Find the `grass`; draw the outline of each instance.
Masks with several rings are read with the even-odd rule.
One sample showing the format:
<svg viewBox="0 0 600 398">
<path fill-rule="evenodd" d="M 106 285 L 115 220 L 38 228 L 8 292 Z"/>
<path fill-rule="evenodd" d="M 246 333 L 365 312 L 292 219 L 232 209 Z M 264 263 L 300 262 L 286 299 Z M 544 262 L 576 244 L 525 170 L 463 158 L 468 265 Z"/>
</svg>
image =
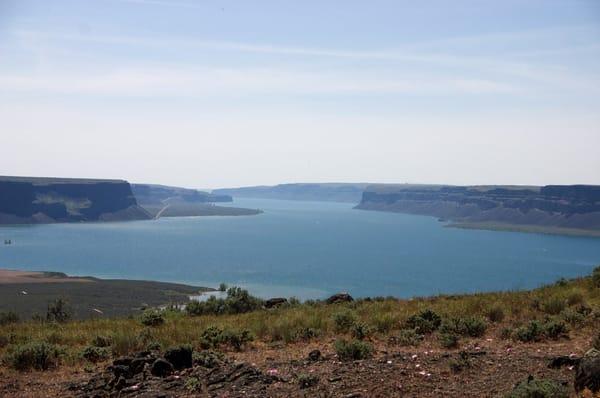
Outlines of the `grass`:
<svg viewBox="0 0 600 398">
<path fill-rule="evenodd" d="M 42 321 L 22 321 L 0 324 L 0 354 L 5 360 L 20 347 L 30 344 L 45 343 L 64 350 L 63 363 L 83 363 L 82 351 L 90 346 L 105 348 L 114 356 L 123 355 L 152 346 L 165 348 L 189 343 L 197 350 L 208 349 L 243 350 L 248 344 L 278 341 L 285 343 L 312 340 L 327 341 L 354 338 L 357 343 L 369 344 L 361 340 L 397 340 L 403 345 L 417 345 L 425 333 L 435 333 L 442 346 L 453 347 L 454 336 L 464 338 L 480 338 L 489 334 L 488 325 L 494 324 L 494 330 L 507 330 L 505 337 L 527 342 L 565 337 L 572 321 L 577 323 L 577 330 L 597 327 L 600 317 L 600 290 L 591 276 L 557 283 L 529 291 L 501 292 L 463 295 L 444 295 L 406 300 L 387 298 L 358 300 L 354 302 L 330 305 L 314 301 L 267 310 L 261 309 L 235 314 L 193 316 L 184 312 L 171 309 L 159 312 L 163 322 L 146 322 L 153 326 L 144 326 L 145 317 L 137 317 L 106 319 L 72 320 L 62 323 Z M 232 304 L 245 312 L 249 308 L 243 301 L 236 301 Z M 236 297 L 243 297 L 244 293 L 236 292 Z"/>
</svg>

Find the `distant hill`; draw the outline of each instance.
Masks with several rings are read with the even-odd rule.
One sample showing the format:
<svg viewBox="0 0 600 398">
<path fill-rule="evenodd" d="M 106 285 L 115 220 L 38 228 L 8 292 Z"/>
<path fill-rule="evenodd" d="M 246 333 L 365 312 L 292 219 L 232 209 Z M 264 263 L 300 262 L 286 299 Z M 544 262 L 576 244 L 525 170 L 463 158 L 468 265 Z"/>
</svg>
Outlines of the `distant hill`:
<svg viewBox="0 0 600 398">
<path fill-rule="evenodd" d="M 0 176 L 0 224 L 21 224 L 67 222 L 102 221 L 142 220 L 151 218 L 149 214 L 139 206 L 132 192 L 130 184 L 123 180 L 78 179 L 30 177 L 12 177 Z"/>
<path fill-rule="evenodd" d="M 260 214 L 262 212 L 257 209 L 250 209 L 227 206 L 215 206 L 214 203 L 230 202 L 234 201 L 231 196 L 223 194 L 216 194 L 193 189 L 169 186 L 149 184 L 132 184 L 132 190 L 138 202 L 153 218 L 170 217 L 211 216 L 229 216 L 252 215 Z"/>
<path fill-rule="evenodd" d="M 235 197 L 275 199 L 314 201 L 331 201 L 357 203 L 361 200 L 362 194 L 364 190 L 368 185 L 367 183 L 295 183 L 291 184 L 281 184 L 273 186 L 257 186 L 234 188 L 219 189 L 213 190 L 213 194 L 224 195 L 230 195 Z"/>
<path fill-rule="evenodd" d="M 199 203 L 228 202 L 232 202 L 232 197 L 228 195 L 214 194 L 198 190 L 178 187 L 150 184 L 131 184 L 133 193 L 140 205 L 166 204 L 176 202 Z"/>
<path fill-rule="evenodd" d="M 600 233 L 600 186 L 582 185 L 559 186 L 555 185 L 539 187 L 533 186 L 456 186 L 434 185 L 381 184 L 367 186 L 357 209 L 398 212 L 433 216 L 454 222 L 454 226 L 470 228 L 531 230 L 541 232 L 581 232 Z"/>
</svg>

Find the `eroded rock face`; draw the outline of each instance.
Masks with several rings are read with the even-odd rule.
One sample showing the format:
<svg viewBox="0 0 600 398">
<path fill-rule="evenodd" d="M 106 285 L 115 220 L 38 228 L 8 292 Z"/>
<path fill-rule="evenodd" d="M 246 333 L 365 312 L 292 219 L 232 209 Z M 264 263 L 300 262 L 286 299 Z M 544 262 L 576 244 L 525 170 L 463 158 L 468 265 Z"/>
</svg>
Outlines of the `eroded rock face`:
<svg viewBox="0 0 600 398">
<path fill-rule="evenodd" d="M 333 295 L 326 300 L 327 304 L 332 304 L 336 303 L 349 302 L 353 301 L 353 298 L 347 293 L 340 293 Z"/>
<path fill-rule="evenodd" d="M 600 392 L 600 351 L 595 349 L 590 349 L 584 356 L 577 367 L 575 378 L 575 388 L 577 392 L 583 391 L 586 387 L 593 392 Z"/>
</svg>

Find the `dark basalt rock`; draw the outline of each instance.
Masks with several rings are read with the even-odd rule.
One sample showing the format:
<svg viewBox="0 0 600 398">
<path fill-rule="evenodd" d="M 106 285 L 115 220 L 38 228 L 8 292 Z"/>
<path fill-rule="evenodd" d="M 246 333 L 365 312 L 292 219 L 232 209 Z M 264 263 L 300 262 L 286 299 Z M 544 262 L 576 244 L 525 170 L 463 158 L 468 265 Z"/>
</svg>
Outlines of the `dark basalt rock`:
<svg viewBox="0 0 600 398">
<path fill-rule="evenodd" d="M 327 304 L 331 304 L 347 302 L 352 302 L 353 298 L 347 293 L 339 293 L 334 295 L 333 295 L 326 300 Z"/>
<path fill-rule="evenodd" d="M 174 368 L 172 364 L 164 359 L 160 358 L 155 360 L 151 368 L 151 375 L 159 377 L 165 377 L 170 375 L 174 372 Z"/>
<path fill-rule="evenodd" d="M 309 360 L 314 361 L 319 361 L 322 357 L 321 351 L 317 349 L 312 351 L 311 351 L 308 355 Z"/>
<path fill-rule="evenodd" d="M 166 350 L 163 356 L 169 362 L 173 365 L 174 369 L 179 370 L 192 367 L 192 348 L 188 346 L 180 346 Z"/>
<path fill-rule="evenodd" d="M 279 306 L 284 304 L 288 302 L 289 301 L 285 298 L 272 298 L 265 301 L 265 308 L 271 308 Z"/>
<path fill-rule="evenodd" d="M 586 387 L 594 393 L 600 391 L 600 351 L 595 349 L 590 349 L 584 356 L 577 367 L 575 377 L 575 390 L 578 392 L 583 391 Z"/>
<path fill-rule="evenodd" d="M 580 363 L 581 359 L 581 358 L 577 357 L 563 356 L 558 356 L 554 358 L 553 358 L 548 367 L 556 369 L 561 367 L 564 366 L 576 366 Z"/>
</svg>

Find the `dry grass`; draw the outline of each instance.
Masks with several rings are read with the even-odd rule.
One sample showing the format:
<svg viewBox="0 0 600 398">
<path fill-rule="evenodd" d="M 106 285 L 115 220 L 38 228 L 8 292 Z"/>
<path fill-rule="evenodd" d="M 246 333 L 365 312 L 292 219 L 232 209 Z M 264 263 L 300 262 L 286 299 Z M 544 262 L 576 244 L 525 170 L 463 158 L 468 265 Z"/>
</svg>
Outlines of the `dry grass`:
<svg viewBox="0 0 600 398">
<path fill-rule="evenodd" d="M 139 318 L 98 319 L 68 322 L 63 324 L 29 321 L 0 326 L 0 341 L 6 342 L 0 351 L 3 356 L 10 347 L 34 341 L 45 341 L 63 347 L 66 354 L 62 363 L 68 365 L 82 362 L 81 351 L 92 343 L 97 336 L 108 336 L 112 343 L 110 349 L 115 356 L 146 348 L 148 344 L 158 344 L 162 347 L 184 344 L 200 345 L 202 331 L 213 325 L 225 330 L 249 330 L 259 344 L 280 341 L 287 343 L 308 338 L 323 341 L 341 337 L 350 337 L 350 333 L 336 328 L 336 315 L 343 311 L 352 314 L 352 319 L 368 327 L 374 334 L 370 338 L 374 340 L 386 340 L 404 328 L 408 317 L 429 308 L 444 319 L 475 317 L 488 319 L 490 312 L 503 311 L 502 320 L 496 320 L 493 330 L 518 327 L 532 320 L 543 320 L 550 318 L 578 324 L 570 326 L 581 330 L 597 328 L 600 318 L 600 288 L 596 287 L 591 277 L 567 281 L 561 281 L 554 284 L 530 291 L 504 292 L 417 298 L 410 300 L 382 299 L 358 300 L 347 304 L 326 305 L 322 303 L 299 304 L 270 310 L 260 310 L 238 315 L 202 316 L 192 316 L 176 311 L 164 311 L 164 324 L 153 327 L 144 326 Z M 555 314 L 563 305 L 565 309 Z"/>
</svg>

